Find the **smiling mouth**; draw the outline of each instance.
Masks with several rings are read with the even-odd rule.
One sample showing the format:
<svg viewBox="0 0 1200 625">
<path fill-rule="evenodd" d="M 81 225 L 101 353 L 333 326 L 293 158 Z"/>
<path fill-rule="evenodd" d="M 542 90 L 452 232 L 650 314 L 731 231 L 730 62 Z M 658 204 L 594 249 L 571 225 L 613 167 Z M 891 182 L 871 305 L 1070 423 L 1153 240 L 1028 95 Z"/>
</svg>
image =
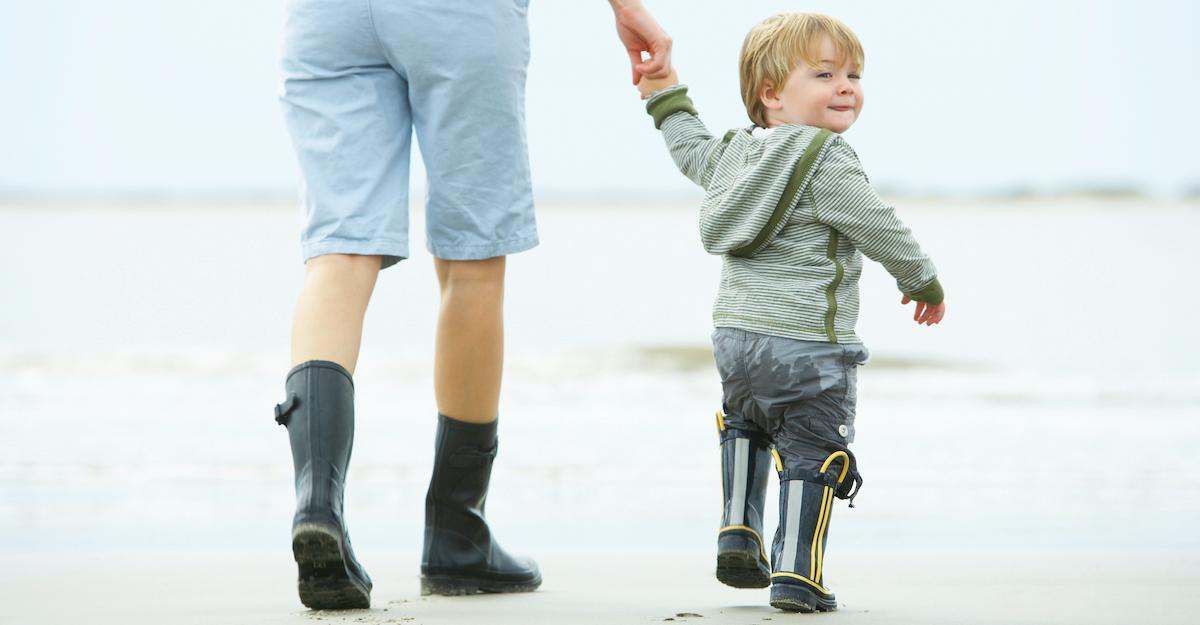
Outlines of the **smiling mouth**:
<svg viewBox="0 0 1200 625">
<path fill-rule="evenodd" d="M 853 107 L 849 106 L 832 106 L 827 108 L 837 111 L 842 112 L 853 110 Z"/>
</svg>

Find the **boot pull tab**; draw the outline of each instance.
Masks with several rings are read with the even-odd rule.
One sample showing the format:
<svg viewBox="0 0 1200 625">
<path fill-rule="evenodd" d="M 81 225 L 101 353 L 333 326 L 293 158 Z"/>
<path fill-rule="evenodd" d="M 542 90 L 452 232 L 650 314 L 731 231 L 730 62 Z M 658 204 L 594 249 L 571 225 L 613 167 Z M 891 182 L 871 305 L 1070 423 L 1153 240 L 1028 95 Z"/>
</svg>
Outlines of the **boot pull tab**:
<svg viewBox="0 0 1200 625">
<path fill-rule="evenodd" d="M 280 425 L 286 426 L 289 420 L 289 415 L 291 411 L 295 409 L 299 402 L 296 394 L 290 394 L 283 403 L 278 404 L 274 407 L 275 421 Z"/>
<path fill-rule="evenodd" d="M 823 464 L 820 471 L 827 481 L 827 485 L 834 489 L 835 496 L 841 499 L 849 499 L 849 507 L 854 508 L 854 498 L 859 494 L 863 481 L 860 473 L 854 465 L 853 456 L 847 451 L 838 450 L 829 455 Z M 842 462 L 841 470 L 835 473 L 831 465 L 839 458 Z"/>
<path fill-rule="evenodd" d="M 851 479 L 845 494 L 837 493 L 840 498 L 849 498 L 849 507 L 854 509 L 854 500 L 858 495 L 863 483 L 862 479 L 857 471 L 852 474 Z"/>
</svg>

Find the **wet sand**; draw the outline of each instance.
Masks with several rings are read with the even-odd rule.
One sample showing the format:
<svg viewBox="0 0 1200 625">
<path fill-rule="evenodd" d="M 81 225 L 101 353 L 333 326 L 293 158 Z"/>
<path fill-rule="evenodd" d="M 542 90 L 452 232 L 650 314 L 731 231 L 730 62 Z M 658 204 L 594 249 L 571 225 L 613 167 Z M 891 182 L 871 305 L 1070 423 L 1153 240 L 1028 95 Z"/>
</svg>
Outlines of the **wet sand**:
<svg viewBox="0 0 1200 625">
<path fill-rule="evenodd" d="M 858 555 L 835 562 L 836 579 L 830 578 L 841 604 L 837 613 L 817 615 L 787 614 L 767 606 L 768 591 L 726 589 L 712 578 L 708 558 L 661 556 L 632 555 L 613 558 L 550 559 L 541 563 L 546 580 L 539 592 L 515 595 L 487 595 L 451 598 L 418 596 L 415 558 L 371 561 L 375 586 L 371 610 L 307 611 L 294 596 L 291 565 L 286 559 L 123 562 L 12 562 L 0 574 L 4 597 L 0 622 L 18 625 L 85 623 L 92 625 L 190 625 L 336 623 L 443 625 L 470 623 L 600 625 L 628 623 L 754 624 L 809 621 L 852 624 L 1070 624 L 1195 623 L 1200 609 L 1200 559 L 1142 555 L 1099 560 L 1090 556 L 986 556 L 967 558 L 940 554 L 876 557 Z"/>
</svg>

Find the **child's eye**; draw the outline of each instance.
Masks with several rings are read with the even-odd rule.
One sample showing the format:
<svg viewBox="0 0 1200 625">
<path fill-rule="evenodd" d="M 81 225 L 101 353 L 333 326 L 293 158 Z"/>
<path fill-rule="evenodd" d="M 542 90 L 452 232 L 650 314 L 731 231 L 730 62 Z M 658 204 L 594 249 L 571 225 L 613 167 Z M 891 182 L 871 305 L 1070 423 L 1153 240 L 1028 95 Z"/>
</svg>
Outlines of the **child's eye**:
<svg viewBox="0 0 1200 625">
<path fill-rule="evenodd" d="M 816 76 L 819 78 L 828 78 L 832 77 L 832 73 L 828 72 L 823 72 L 819 74 Z"/>
<path fill-rule="evenodd" d="M 858 74 L 853 74 L 853 73 L 848 75 L 849 78 L 854 80 L 858 80 L 862 77 Z"/>
</svg>

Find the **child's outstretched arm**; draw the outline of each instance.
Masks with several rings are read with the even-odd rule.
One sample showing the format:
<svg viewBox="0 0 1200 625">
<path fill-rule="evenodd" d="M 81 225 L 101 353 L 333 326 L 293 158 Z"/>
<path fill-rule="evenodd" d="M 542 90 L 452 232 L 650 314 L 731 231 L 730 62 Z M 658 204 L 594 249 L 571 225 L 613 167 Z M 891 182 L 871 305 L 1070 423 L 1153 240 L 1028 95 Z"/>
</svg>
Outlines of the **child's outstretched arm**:
<svg viewBox="0 0 1200 625">
<path fill-rule="evenodd" d="M 944 314 L 944 294 L 933 263 L 923 252 L 907 226 L 896 216 L 894 208 L 884 203 L 872 189 L 853 149 L 839 136 L 831 141 L 824 157 L 818 164 L 812 184 L 815 217 L 847 237 L 869 258 L 881 264 L 897 281 L 898 288 L 904 295 L 904 305 L 913 300 L 919 302 L 915 319 L 920 323 L 937 323 Z"/>
<path fill-rule="evenodd" d="M 698 119 L 698 114 L 687 94 L 687 86 L 679 84 L 673 70 L 666 79 L 651 79 L 643 77 L 639 84 L 639 89 L 647 101 L 646 110 L 653 117 L 656 128 L 660 129 L 672 157 L 680 171 L 695 183 L 706 188 L 711 177 L 712 166 L 724 145 L 720 138 L 714 138 L 703 123 Z"/>
</svg>

